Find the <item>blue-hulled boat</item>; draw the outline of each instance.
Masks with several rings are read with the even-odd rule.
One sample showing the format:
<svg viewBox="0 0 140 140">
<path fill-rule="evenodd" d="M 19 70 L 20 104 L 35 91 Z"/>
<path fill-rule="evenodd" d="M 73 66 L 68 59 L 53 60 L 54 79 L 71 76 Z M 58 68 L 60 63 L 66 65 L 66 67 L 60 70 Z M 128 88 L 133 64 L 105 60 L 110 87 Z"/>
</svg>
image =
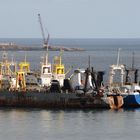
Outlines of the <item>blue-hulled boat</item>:
<svg viewBox="0 0 140 140">
<path fill-rule="evenodd" d="M 128 85 L 124 85 L 125 90 L 126 91 L 121 94 L 123 96 L 124 104 L 123 106 L 126 107 L 140 107 L 140 86 L 139 85 L 135 83 L 135 84 Z"/>
<path fill-rule="evenodd" d="M 117 65 L 112 65 L 110 66 L 109 81 L 108 91 L 107 96 L 109 97 L 109 101 L 112 100 L 114 101 L 110 102 L 113 104 L 114 102 L 114 106 L 118 105 L 119 101 L 121 104 L 117 107 L 119 108 L 122 103 L 122 106 L 120 107 L 140 107 L 140 85 L 138 81 L 138 69 L 134 68 L 134 54 L 133 52 L 132 68 L 126 68 L 126 66 L 122 64 L 119 64 L 119 56 L 120 50 L 119 48 L 118 54 Z M 118 83 L 113 82 L 116 71 L 120 71 L 120 75 L 121 81 Z M 121 96 L 123 101 L 122 100 L 121 102 L 117 99 L 119 97 Z M 111 103 L 110 106 L 111 108 Z M 117 98 L 116 97 L 117 95 Z"/>
<path fill-rule="evenodd" d="M 134 92 L 128 95 L 124 96 L 123 101 L 124 99 L 124 103 L 123 106 L 126 107 L 140 107 L 140 93 L 138 92 Z"/>
</svg>

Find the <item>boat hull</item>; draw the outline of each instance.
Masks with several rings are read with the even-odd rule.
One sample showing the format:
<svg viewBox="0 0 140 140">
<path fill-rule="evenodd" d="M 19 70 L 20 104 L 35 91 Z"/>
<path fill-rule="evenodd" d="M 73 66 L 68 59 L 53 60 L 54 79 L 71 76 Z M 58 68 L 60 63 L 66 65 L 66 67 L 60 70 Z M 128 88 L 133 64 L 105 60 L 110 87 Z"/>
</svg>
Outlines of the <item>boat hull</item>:
<svg viewBox="0 0 140 140">
<path fill-rule="evenodd" d="M 124 105 L 122 106 L 127 107 L 140 107 L 140 94 L 138 93 L 133 93 L 135 94 L 124 95 L 123 99 L 124 97 Z"/>
<path fill-rule="evenodd" d="M 36 92 L 38 91 L 30 92 L 16 92 L 4 91 L 0 91 L 0 106 L 19 107 L 26 107 L 45 108 L 109 108 L 106 98 L 96 97 L 91 97 L 93 98 L 86 96 L 78 96 L 77 94 L 73 93 L 54 93 Z"/>
<path fill-rule="evenodd" d="M 108 98 L 109 105 L 111 109 L 118 109 L 122 107 L 124 103 L 123 98 L 121 95 L 110 95 L 106 98 Z"/>
</svg>

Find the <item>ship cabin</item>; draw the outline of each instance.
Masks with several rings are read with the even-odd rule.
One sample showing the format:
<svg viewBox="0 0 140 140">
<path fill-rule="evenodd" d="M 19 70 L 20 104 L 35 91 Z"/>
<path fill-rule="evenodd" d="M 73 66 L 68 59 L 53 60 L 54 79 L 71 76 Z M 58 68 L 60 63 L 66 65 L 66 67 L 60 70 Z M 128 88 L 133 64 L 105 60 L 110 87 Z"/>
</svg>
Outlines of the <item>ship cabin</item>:
<svg viewBox="0 0 140 140">
<path fill-rule="evenodd" d="M 46 54 L 46 56 L 44 60 L 41 64 L 41 73 L 39 82 L 42 87 L 49 87 L 51 84 L 52 76 L 52 72 L 51 63 L 48 63 L 48 54 Z"/>
</svg>

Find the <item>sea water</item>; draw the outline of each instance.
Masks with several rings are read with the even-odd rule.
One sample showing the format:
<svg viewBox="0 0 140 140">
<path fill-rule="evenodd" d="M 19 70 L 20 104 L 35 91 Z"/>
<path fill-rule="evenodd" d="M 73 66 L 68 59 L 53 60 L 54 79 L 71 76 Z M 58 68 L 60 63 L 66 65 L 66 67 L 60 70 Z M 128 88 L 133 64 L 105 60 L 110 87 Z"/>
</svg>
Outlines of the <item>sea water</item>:
<svg viewBox="0 0 140 140">
<path fill-rule="evenodd" d="M 115 140 L 126 140 L 139 139 L 140 121 L 140 108 L 133 109 L 107 110 L 96 109 L 84 110 L 49 110 L 45 109 L 21 108 L 0 108 L 0 140 L 13 140 L 17 139 L 24 140 L 83 140 Z M 78 52 L 63 52 L 62 58 L 64 63 L 66 67 L 66 71 L 71 68 L 71 73 L 78 68 L 87 68 L 89 65 L 89 55 L 90 57 L 90 66 L 93 66 L 96 71 L 100 70 L 105 71 L 105 78 L 104 82 L 107 82 L 108 78 L 109 65 L 117 63 L 117 54 L 118 48 L 122 48 L 120 54 L 120 63 L 124 64 L 128 67 L 132 67 L 132 63 L 133 53 L 134 53 L 135 62 L 134 64 L 136 68 L 140 68 L 140 39 L 51 39 L 51 45 L 56 45 L 70 47 L 80 47 L 86 49 L 86 51 Z M 30 62 L 32 70 L 39 70 L 40 62 L 43 56 L 47 52 L 43 51 L 17 51 L 13 52 L 7 52 L 10 59 L 14 58 L 16 62 L 24 61 L 26 55 L 26 60 Z M 0 42 L 14 42 L 21 45 L 30 46 L 41 47 L 41 39 L 0 39 Z M 49 61 L 53 63 L 54 56 L 59 55 L 59 52 L 49 52 Z M 0 52 L 0 58 L 2 58 L 2 52 Z"/>
</svg>

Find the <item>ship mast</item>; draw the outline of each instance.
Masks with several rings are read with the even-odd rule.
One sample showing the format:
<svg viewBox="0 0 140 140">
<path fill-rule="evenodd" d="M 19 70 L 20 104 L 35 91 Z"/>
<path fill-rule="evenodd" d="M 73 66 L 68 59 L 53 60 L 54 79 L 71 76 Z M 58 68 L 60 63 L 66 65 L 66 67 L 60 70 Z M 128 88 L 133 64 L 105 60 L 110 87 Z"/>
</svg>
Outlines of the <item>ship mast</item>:
<svg viewBox="0 0 140 140">
<path fill-rule="evenodd" d="M 117 67 L 119 65 L 120 61 L 120 52 L 121 48 L 118 49 L 117 62 Z"/>
<path fill-rule="evenodd" d="M 132 70 L 134 70 L 135 60 L 134 56 L 135 54 L 133 51 L 132 58 Z"/>
<path fill-rule="evenodd" d="M 110 68 L 109 80 L 109 84 L 111 87 L 113 83 L 114 75 L 117 73 L 114 71 L 120 71 L 121 83 L 121 87 L 123 85 L 124 77 L 125 71 L 124 73 L 125 69 L 125 66 L 121 64 L 119 64 L 120 62 L 120 52 L 121 48 L 119 48 L 118 51 L 117 60 L 117 64 L 115 65 L 111 65 Z"/>
</svg>

